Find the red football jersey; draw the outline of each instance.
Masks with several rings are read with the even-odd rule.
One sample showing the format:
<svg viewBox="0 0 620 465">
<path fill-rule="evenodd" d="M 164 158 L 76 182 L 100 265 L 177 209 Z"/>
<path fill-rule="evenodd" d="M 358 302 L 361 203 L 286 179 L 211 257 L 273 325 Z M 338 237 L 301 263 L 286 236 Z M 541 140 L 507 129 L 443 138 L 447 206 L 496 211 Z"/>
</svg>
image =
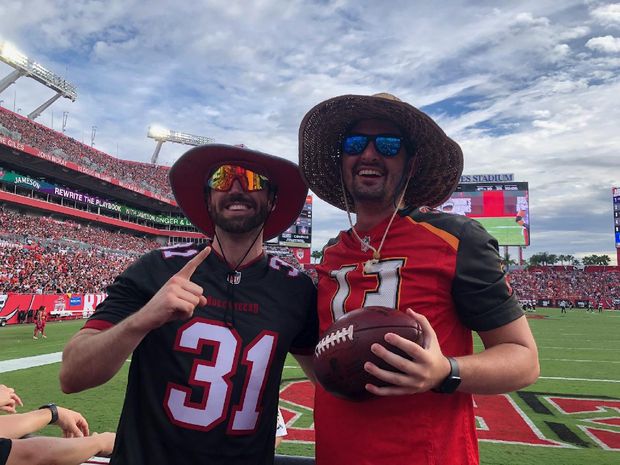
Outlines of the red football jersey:
<svg viewBox="0 0 620 465">
<path fill-rule="evenodd" d="M 450 356 L 468 355 L 473 352 L 472 330 L 490 330 L 506 324 L 520 317 L 523 313 L 506 282 L 496 242 L 477 222 L 466 217 L 446 214 L 424 208 L 396 216 L 385 241 L 379 262 L 364 267 L 364 263 L 372 257 L 372 251 L 349 231 L 343 232 L 325 247 L 322 264 L 317 267 L 319 295 L 318 307 L 321 334 L 342 314 L 362 307 L 376 305 L 405 310 L 409 307 L 426 316 L 436 332 L 444 354 Z M 340 399 L 317 387 L 315 402 L 316 454 L 317 465 L 364 464 L 415 465 L 432 464 L 478 464 L 478 453 L 472 396 L 466 393 L 442 394 L 430 392 L 407 396 L 379 397 L 359 403 Z M 370 231 L 358 233 L 363 240 L 377 248 L 388 224 L 389 218 Z"/>
</svg>

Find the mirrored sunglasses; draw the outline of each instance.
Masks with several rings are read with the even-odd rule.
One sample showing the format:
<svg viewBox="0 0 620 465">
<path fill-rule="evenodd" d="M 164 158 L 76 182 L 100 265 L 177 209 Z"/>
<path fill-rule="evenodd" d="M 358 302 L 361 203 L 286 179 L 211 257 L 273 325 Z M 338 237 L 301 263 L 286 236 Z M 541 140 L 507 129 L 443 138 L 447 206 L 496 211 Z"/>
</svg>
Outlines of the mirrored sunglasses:
<svg viewBox="0 0 620 465">
<path fill-rule="evenodd" d="M 398 136 L 390 135 L 376 135 L 354 134 L 346 135 L 343 141 L 342 148 L 343 153 L 350 155 L 358 155 L 363 152 L 371 141 L 373 141 L 376 151 L 384 157 L 393 157 L 398 154 L 403 143 L 403 138 Z"/>
<path fill-rule="evenodd" d="M 219 191 L 229 191 L 235 180 L 239 181 L 243 189 L 248 192 L 263 190 L 268 186 L 269 179 L 265 176 L 240 166 L 232 165 L 222 165 L 212 174 L 207 183 L 210 188 Z"/>
</svg>

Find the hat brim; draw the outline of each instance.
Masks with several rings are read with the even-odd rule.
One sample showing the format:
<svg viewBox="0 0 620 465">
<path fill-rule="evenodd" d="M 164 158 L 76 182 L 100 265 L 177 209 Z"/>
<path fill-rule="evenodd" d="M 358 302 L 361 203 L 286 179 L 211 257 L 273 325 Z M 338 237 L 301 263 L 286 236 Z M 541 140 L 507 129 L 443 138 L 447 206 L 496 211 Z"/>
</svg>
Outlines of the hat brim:
<svg viewBox="0 0 620 465">
<path fill-rule="evenodd" d="M 414 162 L 415 170 L 404 197 L 405 205 L 416 207 L 424 205 L 434 207 L 447 200 L 458 184 L 463 168 L 463 154 L 458 144 L 446 135 L 440 127 L 427 115 L 413 106 L 399 100 L 377 96 L 345 95 L 330 99 L 318 104 L 305 115 L 300 126 L 299 135 L 299 163 L 302 175 L 311 190 L 320 198 L 338 208 L 345 210 L 344 195 L 348 195 L 348 201 L 351 212 L 356 210 L 353 200 L 348 193 L 343 192 L 340 176 L 340 164 L 342 139 L 353 123 L 367 119 L 379 119 L 391 121 L 400 128 L 414 150 Z"/>
<path fill-rule="evenodd" d="M 177 160 L 169 171 L 169 179 L 173 194 L 179 206 L 190 222 L 209 237 L 213 237 L 215 226 L 208 212 L 205 196 L 205 186 L 208 179 L 218 166 L 226 164 L 238 165 L 266 176 L 277 189 L 277 197 L 275 207 L 266 220 L 262 236 L 265 241 L 277 236 L 286 230 L 298 217 L 305 203 L 308 191 L 296 164 L 282 158 L 241 147 L 218 144 L 209 144 L 190 149 Z"/>
</svg>

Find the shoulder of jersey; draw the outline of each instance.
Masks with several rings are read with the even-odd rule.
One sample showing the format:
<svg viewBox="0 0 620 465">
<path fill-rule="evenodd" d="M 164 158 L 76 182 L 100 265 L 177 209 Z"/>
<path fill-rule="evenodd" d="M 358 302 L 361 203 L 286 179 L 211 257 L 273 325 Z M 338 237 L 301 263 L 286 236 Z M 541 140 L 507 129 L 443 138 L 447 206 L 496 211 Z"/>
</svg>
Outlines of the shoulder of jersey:
<svg viewBox="0 0 620 465">
<path fill-rule="evenodd" d="M 421 207 L 411 211 L 408 215 L 415 223 L 426 223 L 434 227 L 442 230 L 458 238 L 466 225 L 477 224 L 475 220 L 466 216 L 442 212 L 438 210 L 428 207 Z"/>
<path fill-rule="evenodd" d="M 281 275 L 287 278 L 293 278 L 303 280 L 307 279 L 312 282 L 311 278 L 303 272 L 297 268 L 290 264 L 284 260 L 274 255 L 268 254 L 266 256 L 270 270 L 278 275 Z"/>
<path fill-rule="evenodd" d="M 150 266 L 156 266 L 164 268 L 168 268 L 174 270 L 179 270 L 190 260 L 209 244 L 184 243 L 152 250 L 143 256 L 143 261 Z"/>
</svg>

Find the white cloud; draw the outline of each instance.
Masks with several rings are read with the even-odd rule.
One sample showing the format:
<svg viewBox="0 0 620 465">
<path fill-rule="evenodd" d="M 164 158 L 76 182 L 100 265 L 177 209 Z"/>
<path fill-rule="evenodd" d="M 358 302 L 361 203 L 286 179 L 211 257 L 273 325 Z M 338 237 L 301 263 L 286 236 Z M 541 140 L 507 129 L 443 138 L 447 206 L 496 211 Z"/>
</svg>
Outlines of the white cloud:
<svg viewBox="0 0 620 465">
<path fill-rule="evenodd" d="M 591 39 L 587 41 L 586 46 L 587 47 L 593 50 L 608 53 L 616 53 L 620 52 L 620 39 L 609 35 L 602 37 L 596 37 Z"/>
<path fill-rule="evenodd" d="M 489 9 L 488 2 L 457 0 L 436 3 L 395 0 L 389 9 L 382 2 L 344 0 L 287 2 L 266 0 L 244 4 L 224 0 L 191 3 L 156 0 L 145 7 L 143 2 L 114 0 L 106 2 L 55 0 L 1 1 L 2 35 L 45 66 L 68 77 L 78 88 L 78 101 L 59 100 L 38 119 L 45 124 L 59 126 L 61 111 L 69 111 L 67 135 L 89 142 L 91 126 L 97 125 L 97 148 L 131 160 L 149 160 L 155 143 L 146 137 L 147 126 L 157 123 L 182 132 L 211 137 L 222 143 L 240 143 L 296 161 L 298 123 L 314 104 L 339 94 L 388 91 L 426 110 L 464 147 L 467 172 L 514 172 L 518 179 L 530 181 L 532 208 L 532 246 L 527 252 L 577 253 L 609 250 L 612 237 L 609 187 L 620 184 L 618 176 L 620 61 L 618 54 L 618 4 L 590 7 L 581 0 L 528 0 L 502 3 L 501 8 Z M 54 94 L 29 78 L 23 78 L 0 95 L 4 105 L 30 111 Z M 314 217 L 314 248 L 320 247 L 340 229 L 348 228 L 346 214 L 316 199 Z M 165 143 L 159 160 L 170 165 L 186 147 Z M 0 77 L 11 70 L 0 63 Z"/>
<path fill-rule="evenodd" d="M 615 3 L 602 6 L 595 8 L 591 13 L 592 17 L 593 17 L 600 22 L 605 25 L 616 24 L 620 25 L 620 3 Z"/>
</svg>

